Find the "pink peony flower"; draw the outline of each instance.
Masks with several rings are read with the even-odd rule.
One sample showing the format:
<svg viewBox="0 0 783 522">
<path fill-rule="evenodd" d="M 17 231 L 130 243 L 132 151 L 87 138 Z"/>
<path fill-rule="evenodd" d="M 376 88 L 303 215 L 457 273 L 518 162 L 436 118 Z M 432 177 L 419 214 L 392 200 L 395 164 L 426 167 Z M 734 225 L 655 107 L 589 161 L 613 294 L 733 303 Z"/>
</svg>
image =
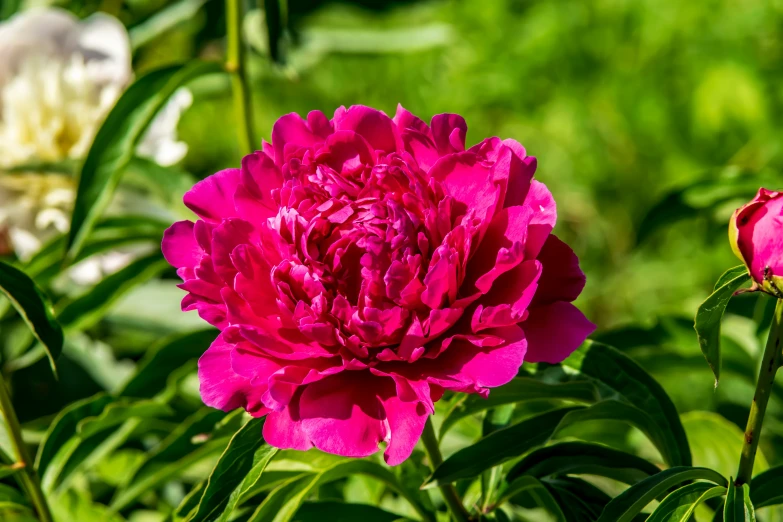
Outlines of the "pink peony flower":
<svg viewBox="0 0 783 522">
<path fill-rule="evenodd" d="M 222 331 L 199 362 L 200 391 L 205 404 L 225 410 L 242 407 L 255 416 L 268 415 L 263 437 L 273 446 L 303 450 L 314 446 L 326 452 L 355 457 L 371 455 L 385 442 L 385 460 L 393 466 L 408 458 L 444 390 L 485 395 L 515 377 L 523 361 L 556 363 L 566 358 L 595 328 L 572 303 L 586 282 L 572 250 L 551 233 L 556 221 L 555 201 L 544 184 L 532 179 L 537 163 L 517 141 L 489 138 L 465 151 L 466 122 L 454 113 L 434 116 L 429 126 L 400 106 L 394 119 L 368 106 L 339 107 L 332 120 L 316 110 L 303 119 L 295 114 L 284 115 L 274 124 L 271 143 L 243 159 L 241 169 L 226 169 L 196 184 L 183 199 L 200 220 L 178 222 L 166 231 L 161 248 L 184 282 L 183 310 L 197 310 L 201 317 Z"/>
<path fill-rule="evenodd" d="M 783 192 L 776 192 L 761 188 L 753 200 L 736 211 L 731 220 L 729 231 L 731 244 L 735 253 L 745 264 L 754 282 L 754 288 L 762 290 L 779 298 L 783 298 L 783 234 Z"/>
</svg>

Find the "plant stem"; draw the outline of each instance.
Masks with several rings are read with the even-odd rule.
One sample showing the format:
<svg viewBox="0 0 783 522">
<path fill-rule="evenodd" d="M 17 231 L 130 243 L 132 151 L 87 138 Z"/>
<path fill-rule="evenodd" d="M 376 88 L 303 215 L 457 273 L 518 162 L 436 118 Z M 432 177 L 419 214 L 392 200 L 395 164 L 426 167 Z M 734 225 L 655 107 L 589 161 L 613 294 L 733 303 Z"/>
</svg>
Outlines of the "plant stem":
<svg viewBox="0 0 783 522">
<path fill-rule="evenodd" d="M 735 484 L 738 486 L 750 483 L 765 413 L 774 382 L 776 372 L 783 362 L 783 353 L 781 353 L 781 338 L 783 334 L 783 300 L 778 300 L 761 364 L 756 389 L 750 411 Z"/>
<path fill-rule="evenodd" d="M 252 153 L 256 149 L 253 126 L 252 100 L 245 70 L 245 54 L 242 39 L 242 0 L 226 0 L 227 44 L 225 70 L 230 74 L 235 115 L 238 128 L 241 151 L 243 155 Z"/>
<path fill-rule="evenodd" d="M 23 467 L 17 475 L 23 488 L 28 494 L 41 522 L 52 522 L 52 516 L 45 497 L 40 485 L 40 481 L 22 436 L 21 428 L 1 373 L 0 374 L 0 406 L 18 465 Z"/>
<path fill-rule="evenodd" d="M 458 522 L 467 522 L 471 520 L 470 515 L 464 506 L 453 484 L 444 484 L 439 487 L 449 510 L 453 518 Z M 430 462 L 431 467 L 433 471 L 444 461 L 439 449 L 438 441 L 431 421 L 431 417 L 428 417 L 421 438 Z"/>
</svg>

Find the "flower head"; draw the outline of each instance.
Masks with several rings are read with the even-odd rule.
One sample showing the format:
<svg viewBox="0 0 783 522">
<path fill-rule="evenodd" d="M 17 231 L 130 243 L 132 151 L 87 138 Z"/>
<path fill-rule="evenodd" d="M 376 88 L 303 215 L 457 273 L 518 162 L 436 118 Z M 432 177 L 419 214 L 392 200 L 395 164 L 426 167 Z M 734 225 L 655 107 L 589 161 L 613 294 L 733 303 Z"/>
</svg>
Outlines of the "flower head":
<svg viewBox="0 0 783 522">
<path fill-rule="evenodd" d="M 731 220 L 729 228 L 730 242 L 735 253 L 745 264 L 754 282 L 754 287 L 783 299 L 783 237 L 780 232 L 783 228 L 783 192 L 776 192 L 761 188 L 753 200 L 736 211 Z"/>
<path fill-rule="evenodd" d="M 180 286 L 188 292 L 182 304 L 222 331 L 198 363 L 201 392 L 205 404 L 226 410 L 241 407 L 254 416 L 268 415 L 263 434 L 271 445 L 302 450 L 312 447 L 344 456 L 367 456 L 386 441 L 385 458 L 389 464 L 398 464 L 409 456 L 444 390 L 488 395 L 490 389 L 511 381 L 524 361 L 561 362 L 595 329 L 572 304 L 586 282 L 573 251 L 551 233 L 556 221 L 555 201 L 544 184 L 532 179 L 537 162 L 515 141 L 490 138 L 465 151 L 466 122 L 457 114 L 436 115 L 429 126 L 400 106 L 394 119 L 370 107 L 339 108 L 331 120 L 320 112 L 280 117 L 272 129 L 272 143 L 243 159 L 241 168 L 224 170 L 196 184 L 183 199 L 200 219 L 175 223 L 164 235 L 162 251 L 184 281 Z"/>
</svg>

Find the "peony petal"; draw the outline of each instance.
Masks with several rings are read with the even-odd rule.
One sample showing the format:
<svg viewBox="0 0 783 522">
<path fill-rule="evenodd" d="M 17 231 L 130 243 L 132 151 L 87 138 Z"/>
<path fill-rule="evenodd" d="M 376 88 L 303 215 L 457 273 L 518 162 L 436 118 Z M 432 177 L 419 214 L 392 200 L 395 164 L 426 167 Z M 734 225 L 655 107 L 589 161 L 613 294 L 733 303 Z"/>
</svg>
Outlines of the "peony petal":
<svg viewBox="0 0 783 522">
<path fill-rule="evenodd" d="M 348 457 L 362 457 L 370 455 L 378 451 L 380 442 L 386 439 L 388 431 L 384 417 L 383 407 L 376 393 L 376 377 L 365 371 L 346 371 L 306 386 L 301 398 L 299 411 L 305 433 L 317 448 L 326 452 Z"/>
<path fill-rule="evenodd" d="M 200 262 L 204 252 L 202 248 L 198 245 L 194 236 L 194 223 L 190 221 L 180 221 L 175 223 L 164 232 L 161 247 L 164 256 L 168 263 L 176 268 L 187 267 L 194 267 Z"/>
<path fill-rule="evenodd" d="M 465 141 L 467 130 L 467 125 L 463 117 L 456 114 L 450 114 L 446 113 L 433 116 L 431 123 L 432 134 L 440 156 L 465 151 Z"/>
<path fill-rule="evenodd" d="M 471 326 L 474 333 L 488 328 L 512 325 L 521 321 L 527 309 L 537 292 L 538 282 L 542 273 L 541 262 L 534 260 L 523 262 L 502 275 L 494 282 L 491 290 L 477 301 L 477 307 L 472 317 Z"/>
<path fill-rule="evenodd" d="M 224 218 L 233 217 L 237 215 L 233 200 L 238 185 L 240 181 L 240 169 L 225 169 L 198 182 L 184 195 L 183 200 L 186 206 L 204 220 L 212 222 L 218 222 Z"/>
<path fill-rule="evenodd" d="M 300 390 L 294 397 L 289 405 L 284 410 L 279 412 L 273 411 L 269 413 L 265 422 L 263 429 L 263 438 L 268 444 L 281 449 L 293 449 L 303 451 L 307 450 L 313 447 L 313 446 L 303 428 L 299 413 L 299 403 L 302 391 Z"/>
<path fill-rule="evenodd" d="M 526 197 L 524 205 L 532 210 L 533 214 L 530 220 L 530 224 L 528 234 L 528 238 L 525 245 L 525 254 L 526 258 L 535 258 L 555 226 L 557 218 L 556 205 L 551 193 L 543 183 L 534 180 L 531 183 L 530 189 Z"/>
<path fill-rule="evenodd" d="M 530 362 L 545 362 L 553 364 L 561 362 L 580 346 L 595 329 L 595 325 L 585 318 L 581 311 L 570 303 L 560 301 L 548 305 L 531 308 L 527 320 L 520 324 L 524 330 L 528 343 L 528 350 L 524 360 Z"/>
<path fill-rule="evenodd" d="M 538 257 L 543 269 L 534 300 L 535 305 L 548 304 L 557 301 L 574 301 L 580 294 L 585 286 L 586 278 L 579 266 L 579 260 L 571 248 L 554 235 L 549 235 Z"/>
<path fill-rule="evenodd" d="M 463 214 L 470 213 L 480 220 L 484 228 L 487 226 L 497 207 L 501 193 L 501 188 L 492 181 L 489 169 L 483 164 L 479 162 L 477 156 L 471 152 L 462 152 L 441 157 L 428 172 L 431 178 L 441 183 L 446 194 L 451 196 L 462 205 L 458 210 Z"/>
<path fill-rule="evenodd" d="M 277 165 L 282 165 L 286 159 L 285 155 L 286 147 L 290 150 L 294 150 L 313 147 L 324 140 L 314 133 L 309 127 L 305 120 L 295 113 L 290 113 L 279 118 L 275 123 L 272 130 L 272 143 L 274 150 L 274 160 Z"/>
<path fill-rule="evenodd" d="M 335 131 L 344 130 L 350 130 L 362 136 L 374 150 L 379 150 L 389 153 L 397 150 L 397 134 L 396 127 L 391 119 L 384 113 L 376 109 L 360 105 L 355 105 L 344 111 L 337 111 L 333 120 Z"/>
<path fill-rule="evenodd" d="M 261 396 L 267 390 L 264 384 L 253 386 L 248 378 L 237 374 L 233 371 L 231 363 L 231 355 L 236 345 L 227 342 L 221 333 L 205 353 L 200 358 L 198 364 L 198 373 L 200 385 L 200 392 L 203 402 L 208 406 L 227 411 L 242 407 L 255 416 L 262 416 L 269 411 L 261 402 Z"/>
<path fill-rule="evenodd" d="M 429 416 L 424 404 L 420 402 L 405 402 L 393 393 L 384 393 L 381 398 L 382 405 L 387 419 L 389 430 L 388 445 L 384 453 L 384 461 L 391 466 L 396 466 L 409 458 L 422 434 L 426 421 Z"/>
<path fill-rule="evenodd" d="M 422 120 L 403 108 L 401 104 L 398 104 L 395 116 L 394 116 L 393 120 L 399 131 L 412 130 L 425 136 L 426 137 L 431 138 L 432 134 L 428 125 Z"/>
</svg>

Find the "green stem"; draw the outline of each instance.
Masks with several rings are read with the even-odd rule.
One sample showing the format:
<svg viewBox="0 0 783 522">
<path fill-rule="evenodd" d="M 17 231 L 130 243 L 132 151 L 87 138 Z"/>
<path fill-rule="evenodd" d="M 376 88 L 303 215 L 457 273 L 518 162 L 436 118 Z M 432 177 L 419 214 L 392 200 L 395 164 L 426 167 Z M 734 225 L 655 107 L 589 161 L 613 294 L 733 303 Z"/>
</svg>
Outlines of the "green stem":
<svg viewBox="0 0 783 522">
<path fill-rule="evenodd" d="M 439 487 L 449 510 L 453 518 L 458 522 L 469 522 L 471 519 L 470 515 L 464 506 L 453 484 L 444 484 Z M 424 447 L 429 459 L 433 471 L 444 461 L 440 452 L 437 438 L 431 421 L 431 417 L 428 417 L 421 437 Z"/>
<path fill-rule="evenodd" d="M 755 393 L 749 415 L 735 485 L 750 484 L 765 413 L 773 386 L 776 372 L 783 362 L 783 354 L 781 350 L 781 338 L 783 334 L 783 300 L 779 300 L 776 307 L 774 316 L 763 356 Z"/>
<path fill-rule="evenodd" d="M 41 522 L 52 522 L 52 516 L 45 497 L 40 485 L 40 481 L 22 436 L 21 428 L 5 384 L 2 374 L 0 374 L 0 408 L 4 417 L 9 437 L 19 466 L 23 466 L 21 470 L 17 475 L 23 488 L 29 496 Z"/>
<path fill-rule="evenodd" d="M 255 143 L 253 125 L 252 100 L 245 70 L 245 54 L 242 39 L 242 0 L 226 0 L 227 43 L 225 69 L 230 75 L 231 80 L 234 108 L 239 134 L 240 147 L 243 155 L 252 153 L 256 148 Z"/>
</svg>

